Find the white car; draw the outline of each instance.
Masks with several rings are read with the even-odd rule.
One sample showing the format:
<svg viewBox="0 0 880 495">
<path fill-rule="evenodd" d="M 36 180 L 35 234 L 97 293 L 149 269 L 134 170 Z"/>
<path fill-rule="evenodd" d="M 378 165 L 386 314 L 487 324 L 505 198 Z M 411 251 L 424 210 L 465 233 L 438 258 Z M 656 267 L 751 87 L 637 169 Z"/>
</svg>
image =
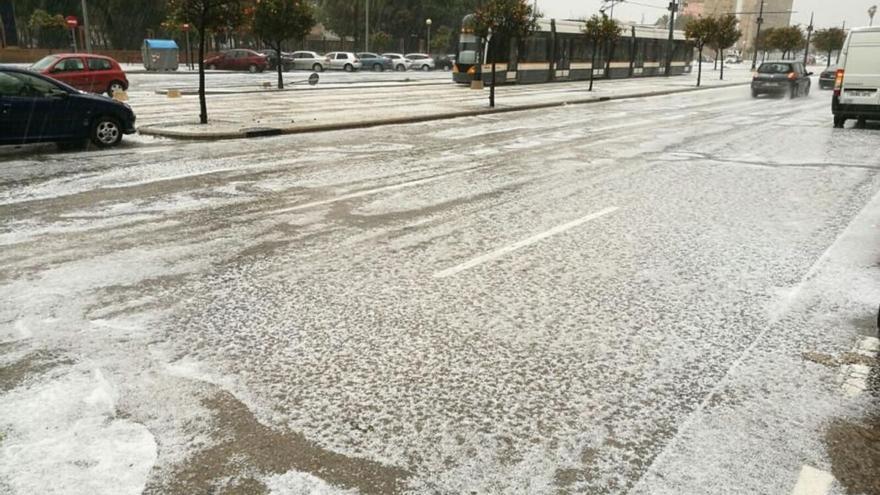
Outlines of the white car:
<svg viewBox="0 0 880 495">
<path fill-rule="evenodd" d="M 382 56 L 391 59 L 395 70 L 398 71 L 406 71 L 410 69 L 412 65 L 412 60 L 406 58 L 403 54 L 395 53 L 383 53 Z"/>
<path fill-rule="evenodd" d="M 835 79 L 834 93 L 832 101 L 832 110 L 834 117 L 834 127 L 842 129 L 847 119 L 856 119 L 860 128 L 868 120 L 880 120 L 880 27 L 868 27 L 851 29 L 841 54 Z"/>
<path fill-rule="evenodd" d="M 325 57 L 329 59 L 329 69 L 334 70 L 344 70 L 347 72 L 359 71 L 362 67 L 362 63 L 358 57 L 353 52 L 332 52 L 326 54 Z"/>
<path fill-rule="evenodd" d="M 432 71 L 436 69 L 435 60 L 430 55 L 418 53 L 405 54 L 405 58 L 406 58 L 412 61 L 411 68 L 413 70 Z"/>
</svg>

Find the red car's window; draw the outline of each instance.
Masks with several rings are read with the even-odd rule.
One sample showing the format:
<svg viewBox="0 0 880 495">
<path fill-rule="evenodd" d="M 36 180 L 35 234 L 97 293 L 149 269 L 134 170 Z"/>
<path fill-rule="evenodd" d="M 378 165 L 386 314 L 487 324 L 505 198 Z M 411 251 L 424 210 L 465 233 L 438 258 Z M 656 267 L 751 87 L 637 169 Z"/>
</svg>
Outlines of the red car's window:
<svg viewBox="0 0 880 495">
<path fill-rule="evenodd" d="M 112 70 L 112 66 L 111 62 L 105 59 L 89 58 L 88 61 L 88 66 L 90 70 L 100 71 L 103 70 Z"/>
<path fill-rule="evenodd" d="M 84 70 L 84 65 L 82 60 L 78 58 L 68 58 L 61 61 L 55 66 L 53 72 L 67 72 L 80 71 Z"/>
</svg>

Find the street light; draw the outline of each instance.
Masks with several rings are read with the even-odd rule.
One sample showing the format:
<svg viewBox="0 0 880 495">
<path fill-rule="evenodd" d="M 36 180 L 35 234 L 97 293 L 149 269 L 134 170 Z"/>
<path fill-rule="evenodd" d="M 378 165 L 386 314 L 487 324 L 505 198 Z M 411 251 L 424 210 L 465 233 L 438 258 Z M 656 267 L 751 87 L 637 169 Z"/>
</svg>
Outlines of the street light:
<svg viewBox="0 0 880 495">
<path fill-rule="evenodd" d="M 432 21 L 429 17 L 426 21 L 427 31 L 427 40 L 426 53 L 430 54 L 431 50 L 431 31 Z"/>
</svg>

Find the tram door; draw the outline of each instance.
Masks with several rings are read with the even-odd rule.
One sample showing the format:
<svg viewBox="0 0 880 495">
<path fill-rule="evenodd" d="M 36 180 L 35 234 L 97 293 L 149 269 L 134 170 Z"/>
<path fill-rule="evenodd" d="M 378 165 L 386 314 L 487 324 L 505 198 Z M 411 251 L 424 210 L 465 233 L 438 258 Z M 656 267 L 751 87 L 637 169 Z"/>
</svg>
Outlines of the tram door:
<svg viewBox="0 0 880 495">
<path fill-rule="evenodd" d="M 570 75 L 570 71 L 572 48 L 572 39 L 569 37 L 557 37 L 557 44 L 555 54 L 555 70 L 554 79 L 559 80 L 567 80 Z"/>
</svg>

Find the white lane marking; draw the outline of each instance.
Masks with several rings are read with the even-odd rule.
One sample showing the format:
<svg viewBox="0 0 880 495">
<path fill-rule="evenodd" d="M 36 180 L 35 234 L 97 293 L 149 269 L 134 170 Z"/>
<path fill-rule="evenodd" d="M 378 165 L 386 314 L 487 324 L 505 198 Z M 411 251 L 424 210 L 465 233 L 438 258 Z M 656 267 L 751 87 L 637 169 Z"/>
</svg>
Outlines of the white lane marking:
<svg viewBox="0 0 880 495">
<path fill-rule="evenodd" d="M 826 495 L 830 489 L 834 479 L 832 475 L 828 472 L 816 469 L 810 466 L 804 465 L 801 470 L 797 483 L 790 495 Z"/>
<path fill-rule="evenodd" d="M 434 273 L 434 278 L 445 278 L 481 264 L 487 262 L 497 259 L 507 254 L 578 226 L 606 215 L 617 211 L 618 207 L 611 207 L 553 228 L 547 231 L 509 245 L 486 254 L 472 259 L 466 262 L 448 269 Z"/>
</svg>

